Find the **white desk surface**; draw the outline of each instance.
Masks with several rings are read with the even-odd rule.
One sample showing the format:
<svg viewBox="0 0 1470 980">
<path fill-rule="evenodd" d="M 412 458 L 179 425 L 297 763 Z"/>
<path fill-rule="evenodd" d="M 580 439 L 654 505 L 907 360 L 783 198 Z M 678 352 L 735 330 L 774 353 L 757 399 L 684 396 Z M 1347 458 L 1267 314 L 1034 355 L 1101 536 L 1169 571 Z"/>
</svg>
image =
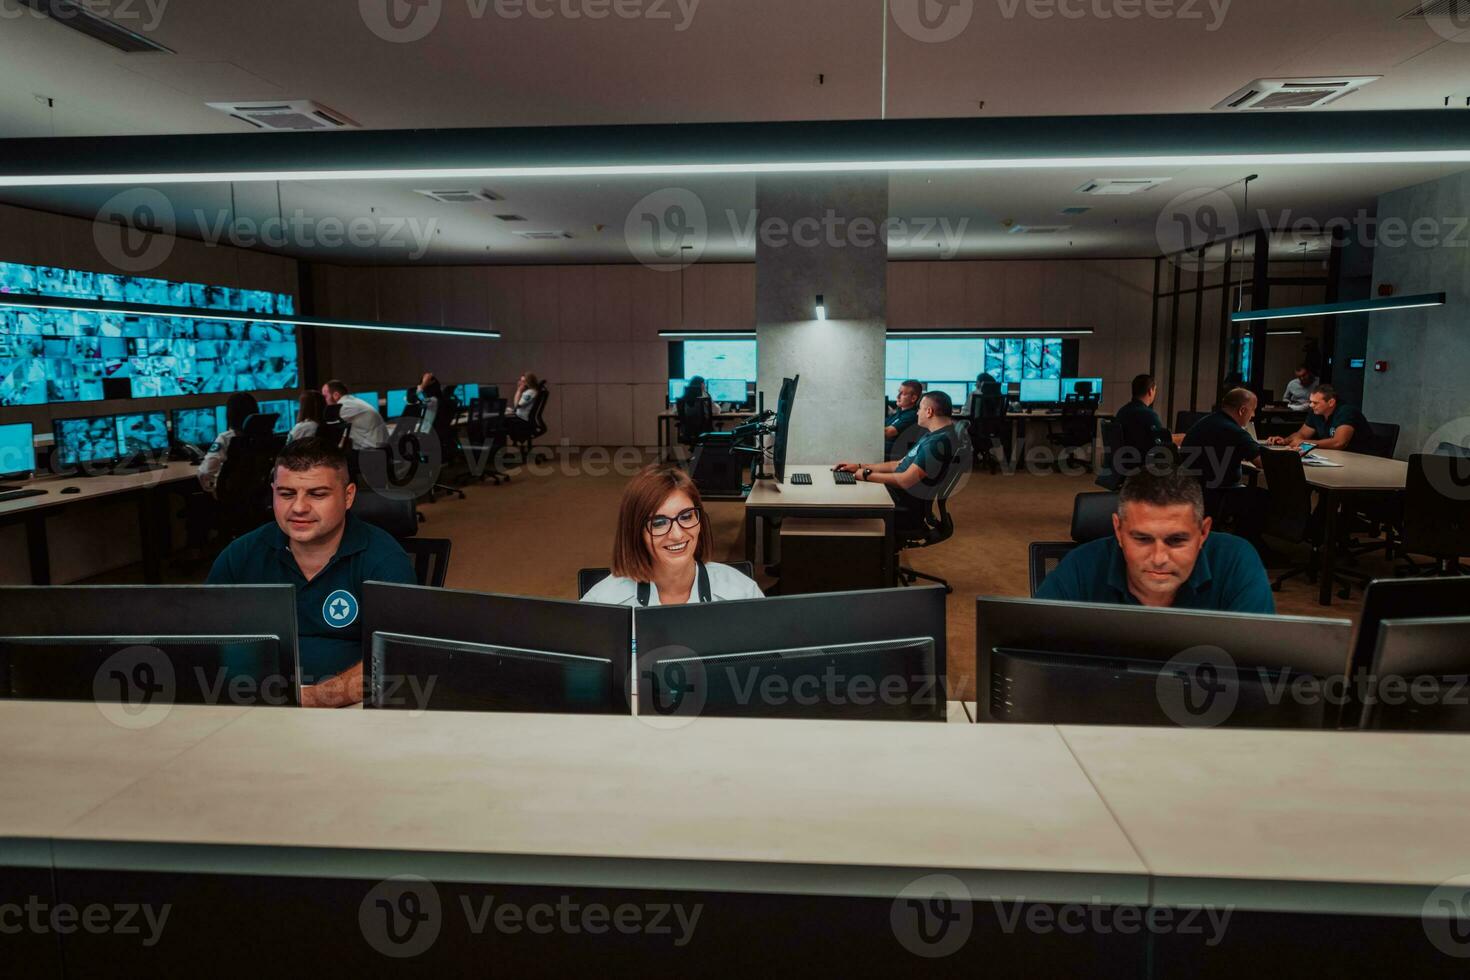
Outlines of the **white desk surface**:
<svg viewBox="0 0 1470 980">
<path fill-rule="evenodd" d="M 46 490 L 46 494 L 0 502 L 0 517 L 37 509 L 71 504 L 196 478 L 199 468 L 186 462 L 168 462 L 163 469 L 128 475 L 100 475 L 89 477 L 48 477 L 23 483 L 11 482 L 6 485 Z M 73 486 L 78 487 L 79 493 L 62 495 L 59 490 Z"/>
<path fill-rule="evenodd" d="M 784 483 L 777 484 L 774 480 L 762 480 L 755 483 L 746 499 L 747 508 L 820 507 L 839 507 L 890 511 L 894 509 L 892 497 L 884 485 L 858 481 L 851 485 L 836 485 L 830 464 L 811 465 L 787 465 Z M 791 477 L 798 472 L 812 475 L 812 484 L 808 486 L 792 484 Z"/>
<path fill-rule="evenodd" d="M 1338 450 L 1314 450 L 1313 455 L 1318 455 L 1329 461 L 1341 463 L 1342 467 L 1322 467 L 1304 466 L 1308 483 L 1313 486 L 1331 489 L 1354 490 L 1404 490 L 1407 479 L 1407 462 Z"/>
</svg>

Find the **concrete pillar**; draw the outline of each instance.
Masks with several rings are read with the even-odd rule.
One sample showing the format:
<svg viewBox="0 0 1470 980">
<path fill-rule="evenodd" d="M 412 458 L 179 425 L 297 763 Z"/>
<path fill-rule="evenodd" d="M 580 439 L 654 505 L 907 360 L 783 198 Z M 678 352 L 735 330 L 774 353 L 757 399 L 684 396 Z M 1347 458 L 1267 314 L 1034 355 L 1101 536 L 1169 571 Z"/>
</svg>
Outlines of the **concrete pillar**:
<svg viewBox="0 0 1470 980">
<path fill-rule="evenodd" d="M 759 380 L 767 408 L 774 409 L 783 377 L 801 376 L 788 445 L 788 463 L 819 463 L 839 460 L 874 461 L 882 459 L 883 386 L 885 361 L 887 245 L 883 230 L 888 217 L 888 179 L 886 175 L 825 176 L 803 177 L 775 176 L 757 182 L 756 314 L 759 348 Z M 815 298 L 825 297 L 828 319 L 819 323 L 815 317 Z"/>
</svg>

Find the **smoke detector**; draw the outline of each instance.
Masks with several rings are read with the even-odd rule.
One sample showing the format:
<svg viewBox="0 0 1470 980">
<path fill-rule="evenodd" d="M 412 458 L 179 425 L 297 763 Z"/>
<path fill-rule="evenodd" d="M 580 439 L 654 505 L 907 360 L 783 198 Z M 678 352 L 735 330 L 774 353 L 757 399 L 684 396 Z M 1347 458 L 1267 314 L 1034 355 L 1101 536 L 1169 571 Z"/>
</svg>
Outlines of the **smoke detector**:
<svg viewBox="0 0 1470 980">
<path fill-rule="evenodd" d="M 356 122 L 336 111 L 309 100 L 280 102 L 207 102 L 207 106 L 235 117 L 258 128 L 279 131 L 311 131 L 359 128 Z"/>
<path fill-rule="evenodd" d="M 467 204 L 488 203 L 503 200 L 501 196 L 488 190 L 451 189 L 445 190 L 438 190 L 418 189 L 415 193 L 425 196 L 437 202 L 447 204 Z"/>
<path fill-rule="evenodd" d="M 1383 76 L 1346 76 L 1288 79 L 1256 79 L 1211 108 L 1217 111 L 1247 111 L 1298 110 L 1319 108 L 1337 101 L 1377 80 Z"/>
<path fill-rule="evenodd" d="M 1118 196 L 1129 195 L 1145 191 L 1169 181 L 1171 178 L 1138 177 L 1136 178 L 1102 178 L 1089 181 L 1077 189 L 1077 193 L 1105 196 Z"/>
</svg>

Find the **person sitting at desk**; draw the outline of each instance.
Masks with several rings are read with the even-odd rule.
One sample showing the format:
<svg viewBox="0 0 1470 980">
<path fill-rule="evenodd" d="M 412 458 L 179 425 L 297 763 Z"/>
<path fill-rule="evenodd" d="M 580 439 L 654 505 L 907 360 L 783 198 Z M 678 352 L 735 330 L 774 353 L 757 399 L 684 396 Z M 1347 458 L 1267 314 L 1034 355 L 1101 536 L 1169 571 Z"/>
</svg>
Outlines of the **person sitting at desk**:
<svg viewBox="0 0 1470 980">
<path fill-rule="evenodd" d="M 1276 606 L 1263 564 L 1247 540 L 1230 534 L 1211 534 L 1212 521 L 1205 516 L 1202 491 L 1197 479 L 1175 468 L 1160 474 L 1145 468 L 1129 478 L 1120 491 L 1117 511 L 1113 517 L 1115 535 L 1076 547 L 1043 582 L 1036 598 L 1076 602 L 1274 614 Z"/>
<path fill-rule="evenodd" d="M 326 406 L 325 400 L 319 391 L 303 391 L 298 400 L 298 421 L 289 432 L 287 441 L 290 442 L 315 436 L 323 420 Z"/>
<path fill-rule="evenodd" d="M 884 433 L 884 461 L 894 460 L 894 446 L 901 436 L 917 424 L 918 406 L 923 393 L 923 386 L 919 381 L 910 379 L 902 382 L 898 389 L 896 410 L 886 418 Z"/>
<path fill-rule="evenodd" d="M 957 454 L 957 436 L 953 419 L 953 406 L 949 395 L 941 390 L 924 393 L 919 405 L 917 423 L 926 432 L 901 460 L 870 464 L 839 462 L 834 469 L 854 473 L 857 480 L 885 484 L 894 500 L 896 529 L 901 533 L 924 528 L 935 490 L 943 481 Z"/>
<path fill-rule="evenodd" d="M 1112 471 L 1125 479 L 1142 468 L 1151 455 L 1157 455 L 1156 447 L 1169 445 L 1173 439 L 1152 406 L 1157 398 L 1157 384 L 1153 376 L 1145 373 L 1134 377 L 1131 386 L 1132 400 L 1117 410 L 1115 420 L 1121 434 L 1121 450 L 1112 461 Z"/>
<path fill-rule="evenodd" d="M 348 426 L 351 447 L 358 450 L 384 448 L 388 443 L 388 429 L 376 406 L 350 394 L 345 382 L 333 379 L 324 384 L 321 392 L 328 406 L 338 406 L 340 413 L 340 420 Z"/>
<path fill-rule="evenodd" d="M 539 390 L 540 382 L 537 376 L 531 372 L 526 372 L 519 379 L 514 395 L 508 404 L 506 415 L 515 415 L 523 421 L 529 421 Z"/>
<path fill-rule="evenodd" d="M 1202 480 L 1207 513 L 1218 523 L 1229 522 L 1234 531 L 1261 547 L 1259 536 L 1264 524 L 1268 493 L 1262 488 L 1249 488 L 1242 485 L 1242 463 L 1257 461 L 1264 450 L 1247 429 L 1255 415 L 1258 399 L 1249 389 L 1237 388 L 1223 395 L 1219 408 L 1196 422 L 1185 435 L 1180 448 L 1181 468 Z"/>
<path fill-rule="evenodd" d="M 1303 363 L 1295 369 L 1294 377 L 1285 386 L 1284 400 L 1288 408 L 1298 411 L 1309 409 L 1311 395 L 1320 385 L 1320 381 L 1315 375 L 1309 365 Z"/>
<path fill-rule="evenodd" d="M 1309 396 L 1310 413 L 1301 429 L 1289 437 L 1272 437 L 1269 441 L 1270 445 L 1287 446 L 1297 448 L 1309 440 L 1318 449 L 1364 452 L 1371 447 L 1374 437 L 1373 429 L 1357 406 L 1339 402 L 1334 387 L 1325 384 L 1320 386 Z"/>
<path fill-rule="evenodd" d="M 357 489 L 350 479 L 345 454 L 318 439 L 290 442 L 277 458 L 272 483 L 274 520 L 236 540 L 217 557 L 206 582 L 211 585 L 288 584 L 295 586 L 301 678 L 301 702 L 303 707 L 339 707 L 361 702 L 363 694 L 360 605 L 364 581 L 417 584 L 414 566 L 400 545 L 386 532 L 351 515 Z"/>
<path fill-rule="evenodd" d="M 226 404 L 226 428 L 217 434 L 199 467 L 198 478 L 203 490 L 212 497 L 217 496 L 218 480 L 227 458 L 231 441 L 242 432 L 246 418 L 259 413 L 259 406 L 254 396 L 247 392 L 236 392 L 229 397 Z"/>
<path fill-rule="evenodd" d="M 661 606 L 701 602 L 762 598 L 763 594 L 755 582 L 731 566 L 706 561 L 712 549 L 710 536 L 703 533 L 708 524 L 698 489 L 684 468 L 670 464 L 652 464 L 638 473 L 626 486 L 620 506 L 610 574 L 585 594 L 581 601 L 612 605 Z"/>
</svg>

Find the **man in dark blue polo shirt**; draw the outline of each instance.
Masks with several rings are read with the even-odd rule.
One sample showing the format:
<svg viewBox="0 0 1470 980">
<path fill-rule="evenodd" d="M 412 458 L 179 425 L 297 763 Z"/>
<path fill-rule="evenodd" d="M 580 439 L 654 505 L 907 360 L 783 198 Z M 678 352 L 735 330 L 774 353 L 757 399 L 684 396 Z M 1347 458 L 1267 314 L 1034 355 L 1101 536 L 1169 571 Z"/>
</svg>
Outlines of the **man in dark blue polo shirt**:
<svg viewBox="0 0 1470 980">
<path fill-rule="evenodd" d="M 384 531 L 349 514 L 356 493 L 343 453 L 316 438 L 291 442 L 277 458 L 272 487 L 275 520 L 236 540 L 217 557 L 207 581 L 211 585 L 290 583 L 296 590 L 303 707 L 338 707 L 362 701 L 361 610 L 362 583 L 369 581 L 416 584 L 414 568 L 404 550 Z"/>
<path fill-rule="evenodd" d="M 1194 477 L 1176 470 L 1159 473 L 1144 470 L 1129 478 L 1120 492 L 1118 511 L 1114 516 L 1115 536 L 1091 542 L 1073 550 L 1045 580 L 1036 597 L 1066 601 L 1273 614 L 1276 605 L 1265 571 L 1254 549 L 1242 538 L 1227 534 L 1211 534 L 1211 520 L 1205 516 L 1201 489 Z"/>
<path fill-rule="evenodd" d="M 885 419 L 884 438 L 884 460 L 894 459 L 894 445 L 902 438 L 906 441 L 914 438 L 913 434 L 905 437 L 905 433 L 917 424 L 918 405 L 923 392 L 923 385 L 915 380 L 905 380 L 899 387 L 897 398 L 897 409 Z M 903 445 L 904 452 L 910 447 Z"/>
<path fill-rule="evenodd" d="M 1242 486 L 1242 463 L 1257 461 L 1264 450 L 1246 428 L 1252 422 L 1258 403 L 1257 396 L 1247 388 L 1234 388 L 1224 394 L 1217 409 L 1196 422 L 1185 435 L 1180 446 L 1180 468 L 1201 479 L 1207 515 L 1219 526 L 1225 526 L 1251 541 L 1259 552 L 1264 546 L 1259 539 L 1265 520 L 1268 496 L 1263 488 Z"/>
<path fill-rule="evenodd" d="M 1330 385 L 1320 385 L 1310 396 L 1310 412 L 1302 428 L 1288 438 L 1273 437 L 1270 441 L 1272 445 L 1286 445 L 1296 449 L 1304 442 L 1310 442 L 1319 449 L 1367 452 L 1374 442 L 1373 429 L 1356 405 L 1339 402 L 1335 389 Z"/>
<path fill-rule="evenodd" d="M 917 414 L 918 426 L 926 432 L 900 460 L 868 464 L 841 462 L 834 469 L 855 473 L 858 480 L 883 484 L 888 487 L 896 507 L 895 524 L 899 533 L 923 529 L 934 499 L 956 459 L 960 445 L 953 419 L 953 404 L 949 395 L 941 391 L 931 391 L 923 395 Z"/>
<path fill-rule="evenodd" d="M 1131 386 L 1132 400 L 1117 410 L 1114 417 L 1121 436 L 1121 448 L 1110 461 L 1110 467 L 1118 482 L 1142 468 L 1158 447 L 1167 446 L 1171 441 L 1171 435 L 1153 408 L 1157 393 L 1157 383 L 1150 374 L 1140 374 L 1133 379 Z"/>
</svg>

